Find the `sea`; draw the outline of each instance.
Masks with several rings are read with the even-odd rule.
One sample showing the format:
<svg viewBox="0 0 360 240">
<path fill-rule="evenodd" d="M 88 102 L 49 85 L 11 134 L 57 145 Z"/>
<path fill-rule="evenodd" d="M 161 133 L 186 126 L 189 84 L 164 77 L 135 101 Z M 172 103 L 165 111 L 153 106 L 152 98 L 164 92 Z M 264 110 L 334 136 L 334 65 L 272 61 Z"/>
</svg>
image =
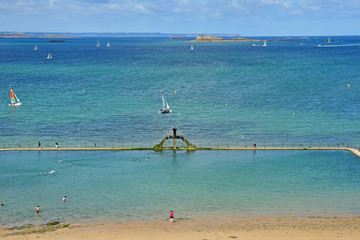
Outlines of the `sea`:
<svg viewBox="0 0 360 240">
<path fill-rule="evenodd" d="M 254 143 L 262 147 L 360 147 L 360 36 L 333 36 L 328 44 L 328 36 L 310 37 L 263 37 L 258 39 L 267 40 L 267 47 L 262 46 L 263 42 L 237 42 L 203 43 L 163 38 L 69 38 L 62 42 L 52 42 L 43 38 L 0 38 L 0 148 L 37 148 L 40 141 L 43 148 L 55 148 L 56 141 L 60 147 L 154 147 L 174 128 L 192 144 L 198 147 L 251 147 Z M 0 152 L 0 200 L 6 203 L 0 209 L 0 225 L 12 226 L 30 223 L 40 225 L 51 221 L 72 222 L 129 221 L 148 221 L 167 220 L 170 210 L 174 211 L 176 218 L 185 220 L 201 217 L 264 217 L 300 216 L 309 217 L 360 216 L 360 158 L 346 151 L 176 151 L 59 151 L 20 151 Z M 21 102 L 22 106 L 10 107 L 10 85 Z M 162 91 L 172 110 L 170 114 L 161 114 L 162 102 L 161 95 Z M 53 54 L 53 60 L 44 60 L 49 53 Z M 40 205 L 40 215 L 36 214 L 34 207 Z M 185 146 L 179 140 L 176 146 Z M 98 40 L 102 46 L 95 47 Z M 173 146 L 169 140 L 165 145 Z M 67 201 L 61 201 L 66 194 Z M 33 50 L 37 44 L 38 52 Z"/>
</svg>

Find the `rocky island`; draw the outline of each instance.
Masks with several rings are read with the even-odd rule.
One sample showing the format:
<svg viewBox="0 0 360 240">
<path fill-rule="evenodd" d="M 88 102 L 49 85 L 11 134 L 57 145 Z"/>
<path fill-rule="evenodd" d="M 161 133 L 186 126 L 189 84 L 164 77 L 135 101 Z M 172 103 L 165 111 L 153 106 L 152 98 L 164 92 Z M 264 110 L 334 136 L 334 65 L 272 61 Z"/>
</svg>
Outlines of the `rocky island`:
<svg viewBox="0 0 360 240">
<path fill-rule="evenodd" d="M 192 42 L 258 42 L 262 40 L 249 39 L 241 37 L 237 38 L 225 39 L 215 36 L 205 35 L 207 34 L 200 34 L 202 35 L 198 35 L 196 39 L 191 41 Z"/>
</svg>

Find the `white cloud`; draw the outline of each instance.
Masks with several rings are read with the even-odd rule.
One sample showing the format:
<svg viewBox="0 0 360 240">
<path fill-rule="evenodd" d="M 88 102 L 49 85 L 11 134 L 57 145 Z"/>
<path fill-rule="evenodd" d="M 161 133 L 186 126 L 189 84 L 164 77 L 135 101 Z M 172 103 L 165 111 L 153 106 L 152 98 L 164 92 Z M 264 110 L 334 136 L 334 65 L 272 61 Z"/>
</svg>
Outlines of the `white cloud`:
<svg viewBox="0 0 360 240">
<path fill-rule="evenodd" d="M 0 0 L 0 13 L 7 14 L 37 14 L 51 11 L 54 13 L 68 15 L 72 14 L 83 15 L 104 15 L 108 16 L 115 15 L 135 16 L 137 15 L 155 17 L 159 19 L 165 19 L 170 17 L 180 19 L 192 19 L 195 17 L 200 17 L 204 19 L 211 17 L 219 18 L 222 17 L 231 17 L 235 19 L 245 15 L 271 18 L 283 18 L 295 16 L 305 16 L 308 18 L 323 17 L 329 15 L 341 17 L 358 16 L 360 11 L 360 0 L 254 0 L 63 0 L 59 1 L 55 0 Z"/>
<path fill-rule="evenodd" d="M 222 18 L 222 13 L 218 12 L 215 12 L 211 14 L 211 17 L 214 18 L 218 19 Z"/>
</svg>

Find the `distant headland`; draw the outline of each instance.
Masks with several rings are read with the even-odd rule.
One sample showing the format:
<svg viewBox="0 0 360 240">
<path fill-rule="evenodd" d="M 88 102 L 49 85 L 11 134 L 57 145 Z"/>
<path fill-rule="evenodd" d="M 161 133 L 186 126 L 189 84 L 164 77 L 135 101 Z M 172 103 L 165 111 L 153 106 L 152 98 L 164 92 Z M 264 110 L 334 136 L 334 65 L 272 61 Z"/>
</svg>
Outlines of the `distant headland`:
<svg viewBox="0 0 360 240">
<path fill-rule="evenodd" d="M 33 36 L 28 34 L 22 33 L 0 33 L 0 38 L 51 38 L 49 39 L 56 38 L 58 39 L 63 38 L 75 38 L 75 37 L 63 35 L 52 35 L 50 34 L 38 36 Z M 62 40 L 53 40 L 56 41 L 64 41 Z"/>
<path fill-rule="evenodd" d="M 0 38 L 32 38 L 32 36 L 22 33 L 0 33 Z"/>
</svg>

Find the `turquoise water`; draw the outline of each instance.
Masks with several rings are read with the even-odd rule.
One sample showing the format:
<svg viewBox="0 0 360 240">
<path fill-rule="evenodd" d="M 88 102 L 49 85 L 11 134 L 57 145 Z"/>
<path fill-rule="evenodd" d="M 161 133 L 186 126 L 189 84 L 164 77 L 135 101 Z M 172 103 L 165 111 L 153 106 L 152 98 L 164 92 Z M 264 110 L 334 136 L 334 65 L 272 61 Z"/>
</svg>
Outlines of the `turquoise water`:
<svg viewBox="0 0 360 240">
<path fill-rule="evenodd" d="M 358 148 L 360 144 L 360 94 L 360 36 L 344 37 L 331 37 L 333 44 L 326 44 L 327 37 L 315 37 L 295 42 L 268 42 L 268 47 L 253 47 L 251 43 L 194 43 L 194 51 L 189 51 L 191 43 L 157 38 L 67 39 L 65 43 L 50 43 L 45 39 L 0 39 L 0 147 L 36 147 L 39 140 L 44 148 L 58 142 L 60 147 L 77 146 L 136 146 L 151 147 L 161 141 L 169 129 L 177 126 L 179 135 L 183 135 L 196 146 L 251 146 L 255 142 L 260 146 L 350 146 Z M 143 151 L 105 152 L 0 152 L 0 200 L 5 200 L 5 207 L 1 208 L 0 224 L 15 225 L 32 222 L 40 224 L 54 220 L 69 222 L 74 221 L 126 220 L 147 221 L 167 219 L 169 210 L 174 210 L 177 217 L 190 218 L 205 216 L 359 216 L 360 206 L 359 159 L 348 152 L 326 151 L 249 151 L 177 152 L 176 157 L 172 152 L 152 153 Z M 159 114 L 162 88 L 173 111 L 170 115 Z M 9 84 L 23 103 L 18 107 L 9 107 Z M 109 40 L 112 48 L 94 47 L 99 39 L 103 47 Z M 41 205 L 40 217 L 36 217 L 34 206 Z M 44 60 L 49 51 L 53 54 L 53 61 Z M 61 199 L 65 194 L 69 200 L 64 204 Z M 32 50 L 36 43 L 40 51 Z"/>
<path fill-rule="evenodd" d="M 359 125 L 360 79 L 360 36 L 347 37 L 332 37 L 333 44 L 324 43 L 329 37 L 311 37 L 301 42 L 268 42 L 268 47 L 252 47 L 252 43 L 194 43 L 157 38 L 67 39 L 65 43 L 49 43 L 47 39 L 0 39 L 0 146 L 37 146 L 38 140 L 45 146 L 59 142 L 60 146 L 105 144 L 153 146 L 165 136 L 167 130 L 175 127 L 195 145 L 220 144 L 238 146 L 255 142 L 259 144 L 294 144 L 331 145 L 344 144 L 358 147 L 360 143 Z M 173 112 L 167 115 L 159 114 L 162 88 Z M 9 85 L 13 86 L 14 91 L 23 102 L 22 107 L 10 108 Z M 53 54 L 53 61 L 44 60 L 49 51 Z M 99 49 L 94 47 L 99 39 L 102 45 Z M 111 48 L 104 47 L 108 40 L 111 44 Z M 192 43 L 196 50 L 188 51 Z M 39 51 L 32 50 L 37 43 Z M 332 47 L 315 47 L 319 44 Z"/>
<path fill-rule="evenodd" d="M 216 217 L 302 216 L 359 216 L 360 212 L 360 163 L 359 158 L 346 151 L 207 151 L 188 152 L 181 151 L 174 155 L 172 151 L 150 153 L 146 151 L 123 151 L 69 152 L 0 152 L 0 164 L 1 200 L 5 200 L 5 207 L 0 208 L 0 225 L 18 225 L 28 223 L 40 224 L 55 220 L 63 222 L 94 222 L 103 220 L 110 221 L 156 221 L 167 220 L 169 211 L 174 210 L 176 217 L 182 219 L 192 219 L 205 216 Z M 40 217 L 36 215 L 34 207 L 39 204 L 41 208 Z M 64 195 L 68 196 L 65 204 L 61 199 Z"/>
</svg>

